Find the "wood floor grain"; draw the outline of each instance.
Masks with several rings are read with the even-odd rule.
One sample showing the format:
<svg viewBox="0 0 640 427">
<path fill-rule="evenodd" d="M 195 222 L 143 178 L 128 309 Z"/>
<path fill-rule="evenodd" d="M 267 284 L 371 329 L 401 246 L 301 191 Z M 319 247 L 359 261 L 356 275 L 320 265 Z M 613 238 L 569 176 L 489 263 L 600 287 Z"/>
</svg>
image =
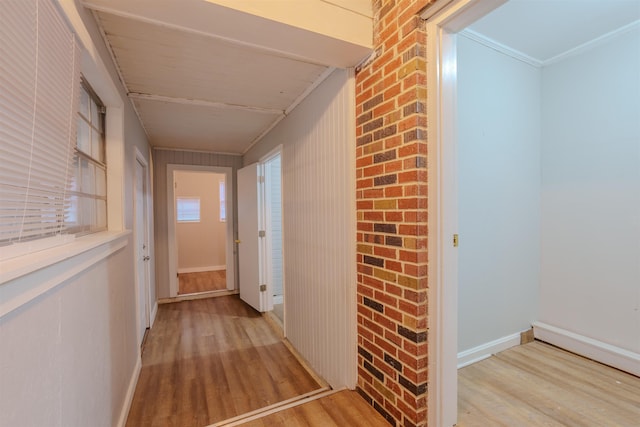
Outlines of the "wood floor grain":
<svg viewBox="0 0 640 427">
<path fill-rule="evenodd" d="M 148 336 L 142 356 L 142 368 L 127 422 L 128 427 L 163 426 L 202 427 L 318 389 L 319 385 L 290 352 L 281 339 L 269 326 L 262 316 L 240 300 L 236 295 L 160 305 L 154 326 Z"/>
<path fill-rule="evenodd" d="M 625 427 L 640 427 L 640 378 L 565 351 L 539 341 L 535 341 L 500 353 L 488 359 L 460 369 L 458 373 L 459 390 L 458 427 L 514 426 Z"/>
<path fill-rule="evenodd" d="M 178 294 L 181 295 L 208 292 L 227 289 L 226 278 L 226 270 L 219 270 L 215 271 L 211 271 L 188 273 L 179 273 L 178 276 L 179 287 Z"/>
<path fill-rule="evenodd" d="M 325 397 L 266 416 L 240 425 L 244 427 L 276 427 L 280 426 L 295 427 L 388 427 L 389 423 L 355 391 L 343 390 Z"/>
</svg>

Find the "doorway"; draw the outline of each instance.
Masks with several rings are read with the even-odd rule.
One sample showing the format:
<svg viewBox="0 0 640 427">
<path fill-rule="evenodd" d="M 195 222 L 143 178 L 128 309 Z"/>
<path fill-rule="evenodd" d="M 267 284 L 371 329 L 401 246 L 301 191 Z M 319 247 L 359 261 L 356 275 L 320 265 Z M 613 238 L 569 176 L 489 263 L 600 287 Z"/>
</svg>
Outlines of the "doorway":
<svg viewBox="0 0 640 427">
<path fill-rule="evenodd" d="M 272 311 L 281 324 L 284 324 L 284 289 L 283 266 L 283 234 L 282 211 L 282 190 L 281 157 L 280 149 L 263 159 L 262 164 L 264 176 L 264 220 L 266 235 L 265 246 L 265 271 L 267 282 L 271 290 L 270 295 L 272 299 Z"/>
<path fill-rule="evenodd" d="M 135 225 L 134 234 L 136 263 L 135 261 L 136 277 L 137 316 L 138 320 L 137 334 L 138 344 L 142 346 L 146 332 L 151 325 L 150 277 L 149 264 L 150 257 L 149 242 L 149 225 L 148 220 L 149 216 L 148 195 L 148 164 L 140 152 L 136 150 L 135 158 L 134 197 L 134 209 Z"/>
<path fill-rule="evenodd" d="M 240 295 L 243 300 L 260 312 L 272 312 L 277 322 L 284 327 L 285 308 L 283 238 L 281 147 L 277 147 L 258 162 L 247 166 L 238 171 L 238 185 L 241 190 L 238 197 L 239 247 Z"/>
<path fill-rule="evenodd" d="M 172 298 L 186 298 L 232 292 L 235 290 L 235 277 L 233 244 L 232 191 L 232 177 L 230 168 L 210 167 L 182 165 L 168 165 L 168 203 L 170 294 Z"/>
<path fill-rule="evenodd" d="M 609 239 L 617 230 L 602 221 L 607 215 L 594 216 L 592 207 L 606 206 L 608 215 L 616 215 L 623 221 L 621 213 L 638 209 L 637 200 L 628 202 L 637 191 L 624 194 L 620 189 L 633 187 L 629 181 L 620 180 L 622 167 L 628 176 L 637 176 L 637 163 L 625 161 L 637 154 L 637 147 L 628 143 L 628 138 L 615 133 L 616 129 L 602 125 L 602 129 L 606 129 L 606 148 L 601 148 L 602 137 L 583 131 L 582 123 L 589 117 L 594 121 L 607 113 L 607 109 L 595 110 L 592 105 L 625 105 L 611 98 L 626 91 L 610 86 L 598 93 L 599 102 L 585 103 L 580 96 L 567 96 L 573 92 L 580 94 L 596 84 L 600 85 L 604 69 L 609 74 L 617 73 L 618 79 L 609 78 L 608 82 L 627 82 L 626 73 L 633 65 L 612 67 L 612 51 L 618 49 L 618 57 L 626 57 L 622 45 L 632 37 L 616 39 L 615 45 L 605 45 L 602 39 L 588 45 L 601 47 L 587 50 L 583 44 L 579 53 L 557 55 L 533 65 L 537 70 L 525 67 L 523 57 L 509 59 L 510 68 L 520 68 L 520 73 L 502 77 L 501 81 L 481 97 L 483 113 L 501 112 L 499 120 L 493 120 L 475 110 L 460 111 L 459 95 L 470 88 L 462 89 L 462 75 L 467 71 L 467 80 L 486 72 L 497 78 L 496 70 L 487 66 L 489 60 L 499 62 L 504 68 L 504 57 L 496 56 L 501 50 L 487 44 L 490 49 L 469 43 L 476 40 L 466 34 L 464 38 L 456 34 L 492 9 L 490 1 L 481 5 L 463 0 L 451 2 L 451 8 L 433 16 L 427 24 L 430 56 L 433 60 L 428 60 L 430 76 L 438 76 L 429 88 L 429 120 L 430 180 L 434 193 L 430 193 L 430 207 L 436 213 L 429 225 L 430 245 L 430 276 L 433 281 L 431 300 L 433 354 L 429 356 L 434 368 L 433 399 L 430 403 L 440 416 L 433 423 L 437 425 L 452 425 L 456 419 L 456 360 L 460 360 L 456 343 L 459 330 L 458 314 L 471 312 L 470 303 L 487 311 L 495 311 L 495 304 L 501 304 L 521 316 L 523 301 L 540 299 L 539 308 L 532 313 L 520 327 L 529 328 L 533 319 L 537 337 L 556 345 L 581 353 L 615 366 L 615 357 L 597 359 L 598 347 L 610 349 L 610 353 L 627 354 L 627 349 L 615 348 L 610 338 L 615 332 L 621 337 L 619 341 L 628 346 L 631 340 L 624 341 L 623 335 L 638 337 L 636 328 L 628 327 L 632 322 L 614 323 L 609 316 L 599 314 L 616 311 L 633 312 L 633 304 L 621 302 L 629 299 L 621 298 L 609 305 L 620 309 L 606 309 L 607 302 L 601 295 L 594 299 L 585 289 L 591 289 L 591 295 L 600 295 L 603 283 L 611 283 L 610 277 L 598 280 L 591 279 L 599 273 L 610 276 L 624 270 L 624 265 L 637 267 L 637 263 L 620 263 L 620 256 L 611 255 L 618 245 L 609 243 L 607 252 L 600 250 L 604 245 L 594 245 L 595 239 L 582 237 L 584 230 L 591 229 L 603 230 L 601 239 Z M 469 232 L 461 229 L 470 218 L 462 219 L 464 199 L 458 203 L 457 197 L 470 192 L 464 187 L 472 182 L 493 190 L 514 184 L 519 194 L 504 192 L 511 195 L 506 201 L 516 206 L 504 207 L 502 212 L 512 212 L 510 217 L 497 218 L 495 211 L 487 215 L 500 220 L 500 226 L 484 221 L 481 225 L 492 234 L 490 238 L 484 237 L 482 248 L 486 255 L 492 252 L 499 253 L 502 271 L 517 266 L 514 273 L 504 275 L 512 284 L 521 272 L 528 271 L 528 277 L 539 287 L 527 296 L 515 301 L 510 294 L 516 286 L 506 288 L 496 297 L 487 298 L 488 290 L 482 285 L 482 295 L 463 301 L 458 298 L 464 290 L 462 273 L 458 277 L 458 265 L 469 262 L 463 259 L 462 250 L 453 248 L 451 236 L 457 233 L 460 226 L 460 246 L 464 245 Z M 529 153 L 518 152 L 523 146 L 506 145 L 502 148 L 483 143 L 481 152 L 455 152 L 464 150 L 459 141 L 469 129 L 460 130 L 456 123 L 464 115 L 481 123 L 474 128 L 476 141 L 487 123 L 498 123 L 501 133 L 517 122 L 519 131 L 527 133 L 516 138 L 511 137 L 511 142 L 528 144 Z M 511 235 L 527 232 L 529 237 L 519 234 L 515 243 L 529 240 L 529 254 L 519 253 L 524 264 L 512 261 L 516 254 L 513 240 L 499 251 L 493 251 L 493 244 L 502 244 L 508 240 L 497 235 L 513 222 L 527 219 L 528 225 L 520 224 Z M 466 176 L 469 159 L 483 167 L 485 172 L 501 170 L 502 179 L 508 176 L 512 182 L 493 184 Z M 510 96 L 517 95 L 517 105 L 512 104 L 509 110 L 496 108 L 497 91 L 507 88 Z M 617 115 L 609 114 L 609 122 L 631 134 L 633 130 L 624 127 L 625 121 L 618 118 L 637 110 L 637 104 L 628 111 L 618 111 Z M 544 325 L 562 324 L 566 329 L 555 327 L 555 342 L 548 336 L 538 335 Z M 487 52 L 482 63 L 474 56 L 475 75 L 469 76 L 470 55 L 482 51 Z M 478 338 L 481 332 L 470 333 L 468 329 L 466 339 L 470 337 L 486 344 L 513 345 L 506 342 L 487 343 L 488 337 Z M 473 259 L 487 271 L 497 264 L 494 258 L 489 264 L 483 256 Z M 507 152 L 520 155 L 520 160 L 532 161 L 528 164 L 499 158 Z M 624 275 L 618 282 L 637 283 L 637 273 Z M 598 310 L 590 310 L 587 316 L 581 316 L 585 311 L 581 306 L 598 305 Z M 485 193 L 481 201 L 486 205 L 504 203 L 487 198 Z M 600 343 L 595 329 L 589 323 L 597 323 L 600 328 Z M 567 333 L 569 324 L 583 334 Z M 517 174 L 504 173 L 504 168 L 517 168 Z M 623 284 L 617 288 L 622 292 L 628 292 L 631 288 Z M 492 86 L 489 77 L 479 92 Z M 470 343 L 478 352 L 474 357 L 481 356 L 478 343 Z M 456 54 L 463 50 L 468 56 L 463 60 Z M 528 107 L 524 99 L 539 99 Z M 576 155 L 582 153 L 598 152 L 592 157 Z M 530 174 L 528 181 L 517 181 L 526 173 Z M 488 355 L 501 349 L 492 349 L 482 348 Z M 517 332 L 512 338 L 516 346 L 520 341 Z M 530 110 L 512 117 L 521 108 Z M 529 137 L 540 141 L 537 146 L 532 141 L 526 142 Z M 458 155 L 470 157 L 457 163 Z M 605 58 L 598 73 L 600 62 L 595 58 Z M 499 139 L 495 132 L 491 136 L 493 142 Z M 622 268 L 610 268 L 615 263 L 621 264 Z M 637 52 L 637 35 L 634 49 L 625 50 Z M 544 67 L 541 80 L 539 75 L 540 67 Z M 521 207 L 526 211 L 513 215 Z M 499 1 L 493 3 L 493 8 L 503 3 Z M 531 88 L 528 96 L 521 92 Z M 517 26 L 517 21 L 513 19 L 509 23 Z M 582 167 L 595 164 L 598 168 Z M 531 84 L 521 83 L 530 78 Z M 606 35 L 611 41 L 613 32 Z M 620 235 L 618 240 L 629 241 Z M 620 209 L 626 202 L 628 209 Z M 599 150 L 587 149 L 593 145 Z M 491 162 L 500 160 L 500 166 Z M 480 216 L 476 208 L 473 215 Z M 517 199 L 526 193 L 527 198 Z M 583 345 L 579 350 L 576 341 Z M 492 158 L 484 158 L 489 152 Z M 622 99 L 633 98 L 620 95 Z M 599 197 L 602 203 L 594 202 Z M 616 30 L 616 34 L 627 34 Z M 637 285 L 633 290 L 637 296 Z M 540 139 L 540 132 L 546 135 Z"/>
</svg>

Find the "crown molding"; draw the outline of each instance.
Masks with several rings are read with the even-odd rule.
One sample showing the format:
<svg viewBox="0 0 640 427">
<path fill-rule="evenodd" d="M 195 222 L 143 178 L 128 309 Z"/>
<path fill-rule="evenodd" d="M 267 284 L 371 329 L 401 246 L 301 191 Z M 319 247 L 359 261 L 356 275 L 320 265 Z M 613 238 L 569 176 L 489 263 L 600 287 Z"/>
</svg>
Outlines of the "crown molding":
<svg viewBox="0 0 640 427">
<path fill-rule="evenodd" d="M 535 67 L 540 68 L 548 66 L 559 62 L 570 57 L 578 55 L 596 47 L 604 44 L 619 36 L 636 29 L 640 28 L 640 19 L 633 22 L 566 51 L 548 59 L 544 60 L 539 60 L 494 40 L 468 28 L 461 31 L 460 35 L 506 55 Z"/>
<path fill-rule="evenodd" d="M 542 67 L 547 66 L 561 61 L 567 58 L 578 55 L 589 50 L 606 43 L 617 37 L 640 27 L 640 20 L 637 20 L 631 23 L 612 31 L 564 52 L 546 60 L 542 61 Z"/>
<path fill-rule="evenodd" d="M 477 42 L 489 48 L 504 54 L 534 67 L 539 68 L 543 67 L 543 62 L 537 59 L 523 53 L 517 50 L 507 46 L 481 34 L 468 28 L 461 31 L 459 34 L 469 39 Z"/>
</svg>

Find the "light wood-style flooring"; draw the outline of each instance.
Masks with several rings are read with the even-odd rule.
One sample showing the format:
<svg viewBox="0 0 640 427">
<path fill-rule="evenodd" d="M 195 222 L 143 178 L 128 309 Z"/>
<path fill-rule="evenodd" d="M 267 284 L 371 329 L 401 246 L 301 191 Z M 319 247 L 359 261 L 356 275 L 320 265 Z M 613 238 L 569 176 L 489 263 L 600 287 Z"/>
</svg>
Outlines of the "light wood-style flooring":
<svg viewBox="0 0 640 427">
<path fill-rule="evenodd" d="M 165 426 L 202 427 L 322 388 L 292 354 L 278 335 L 259 314 L 234 295 L 160 305 L 155 323 L 146 340 L 142 358 L 142 368 L 127 422 L 128 427 Z"/>
<path fill-rule="evenodd" d="M 356 391 L 343 390 L 338 392 L 307 403 L 280 411 L 255 420 L 240 424 L 244 427 L 306 427 L 310 426 L 325 427 L 388 427 L 389 423 L 362 398 Z"/>
<path fill-rule="evenodd" d="M 182 295 L 222 290 L 226 290 L 226 270 L 219 270 L 215 271 L 211 271 L 188 273 L 178 273 L 178 294 Z"/>
<path fill-rule="evenodd" d="M 509 349 L 490 358 L 458 370 L 459 393 L 458 412 L 458 427 L 518 426 L 621 427 L 640 427 L 640 378 L 565 351 L 538 341 Z"/>
</svg>

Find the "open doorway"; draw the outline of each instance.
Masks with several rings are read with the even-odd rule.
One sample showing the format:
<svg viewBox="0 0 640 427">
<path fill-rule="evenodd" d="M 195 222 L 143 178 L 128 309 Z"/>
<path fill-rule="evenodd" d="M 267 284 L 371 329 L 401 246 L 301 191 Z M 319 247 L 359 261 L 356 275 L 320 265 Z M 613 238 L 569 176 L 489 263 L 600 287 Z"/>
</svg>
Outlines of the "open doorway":
<svg viewBox="0 0 640 427">
<path fill-rule="evenodd" d="M 279 149 L 262 160 L 264 179 L 264 221 L 266 233 L 265 250 L 265 270 L 267 282 L 271 291 L 273 313 L 280 323 L 284 325 L 284 289 L 283 266 L 283 244 L 282 199 L 281 154 Z"/>
<path fill-rule="evenodd" d="M 171 297 L 182 297 L 205 296 L 213 294 L 233 292 L 235 288 L 232 223 L 231 192 L 231 172 L 228 168 L 176 165 L 168 165 L 169 241 L 169 261 Z"/>
<path fill-rule="evenodd" d="M 178 271 L 178 295 L 187 295 L 226 290 L 227 286 L 226 279 L 226 237 L 225 174 L 195 171 L 175 171 L 174 178 L 176 225 L 176 236 Z"/>
<path fill-rule="evenodd" d="M 240 297 L 259 312 L 271 312 L 284 330 L 285 302 L 285 281 L 284 276 L 282 194 L 281 147 L 278 147 L 255 163 L 246 166 L 238 171 L 238 186 L 239 190 L 238 207 L 238 240 Z"/>
<path fill-rule="evenodd" d="M 539 61 L 512 52 L 472 32 L 460 32 L 504 1 L 478 2 L 459 0 L 428 22 L 430 76 L 439 77 L 431 81 L 429 106 L 430 194 L 430 236 L 431 318 L 433 391 L 434 425 L 453 425 L 456 419 L 457 363 L 471 363 L 520 342 L 519 331 L 534 325 L 535 337 L 632 373 L 638 359 L 638 313 L 632 302 L 640 279 L 638 267 L 626 254 L 638 254 L 638 247 L 627 246 L 621 227 L 606 220 L 613 217 L 638 239 L 638 228 L 633 226 L 628 212 L 640 212 L 638 185 L 638 123 L 623 118 L 638 114 L 637 95 L 638 46 L 638 23 L 620 27 L 569 52 Z M 460 250 L 456 250 L 451 237 L 460 233 Z M 525 24 L 511 19 L 502 26 L 521 27 Z M 597 132 L 582 124 L 586 122 L 599 122 Z M 479 241 L 475 256 L 463 253 Z M 478 95 L 472 102 L 461 98 L 474 92 Z M 559 14 L 557 9 L 544 14 L 545 19 Z M 470 260 L 478 266 L 474 273 L 468 270 Z M 573 14 L 567 13 L 564 22 L 572 22 Z M 464 140 L 479 142 L 464 147 Z M 485 335 L 491 328 L 495 326 L 493 336 Z M 509 323 L 512 330 L 498 330 Z"/>
</svg>

